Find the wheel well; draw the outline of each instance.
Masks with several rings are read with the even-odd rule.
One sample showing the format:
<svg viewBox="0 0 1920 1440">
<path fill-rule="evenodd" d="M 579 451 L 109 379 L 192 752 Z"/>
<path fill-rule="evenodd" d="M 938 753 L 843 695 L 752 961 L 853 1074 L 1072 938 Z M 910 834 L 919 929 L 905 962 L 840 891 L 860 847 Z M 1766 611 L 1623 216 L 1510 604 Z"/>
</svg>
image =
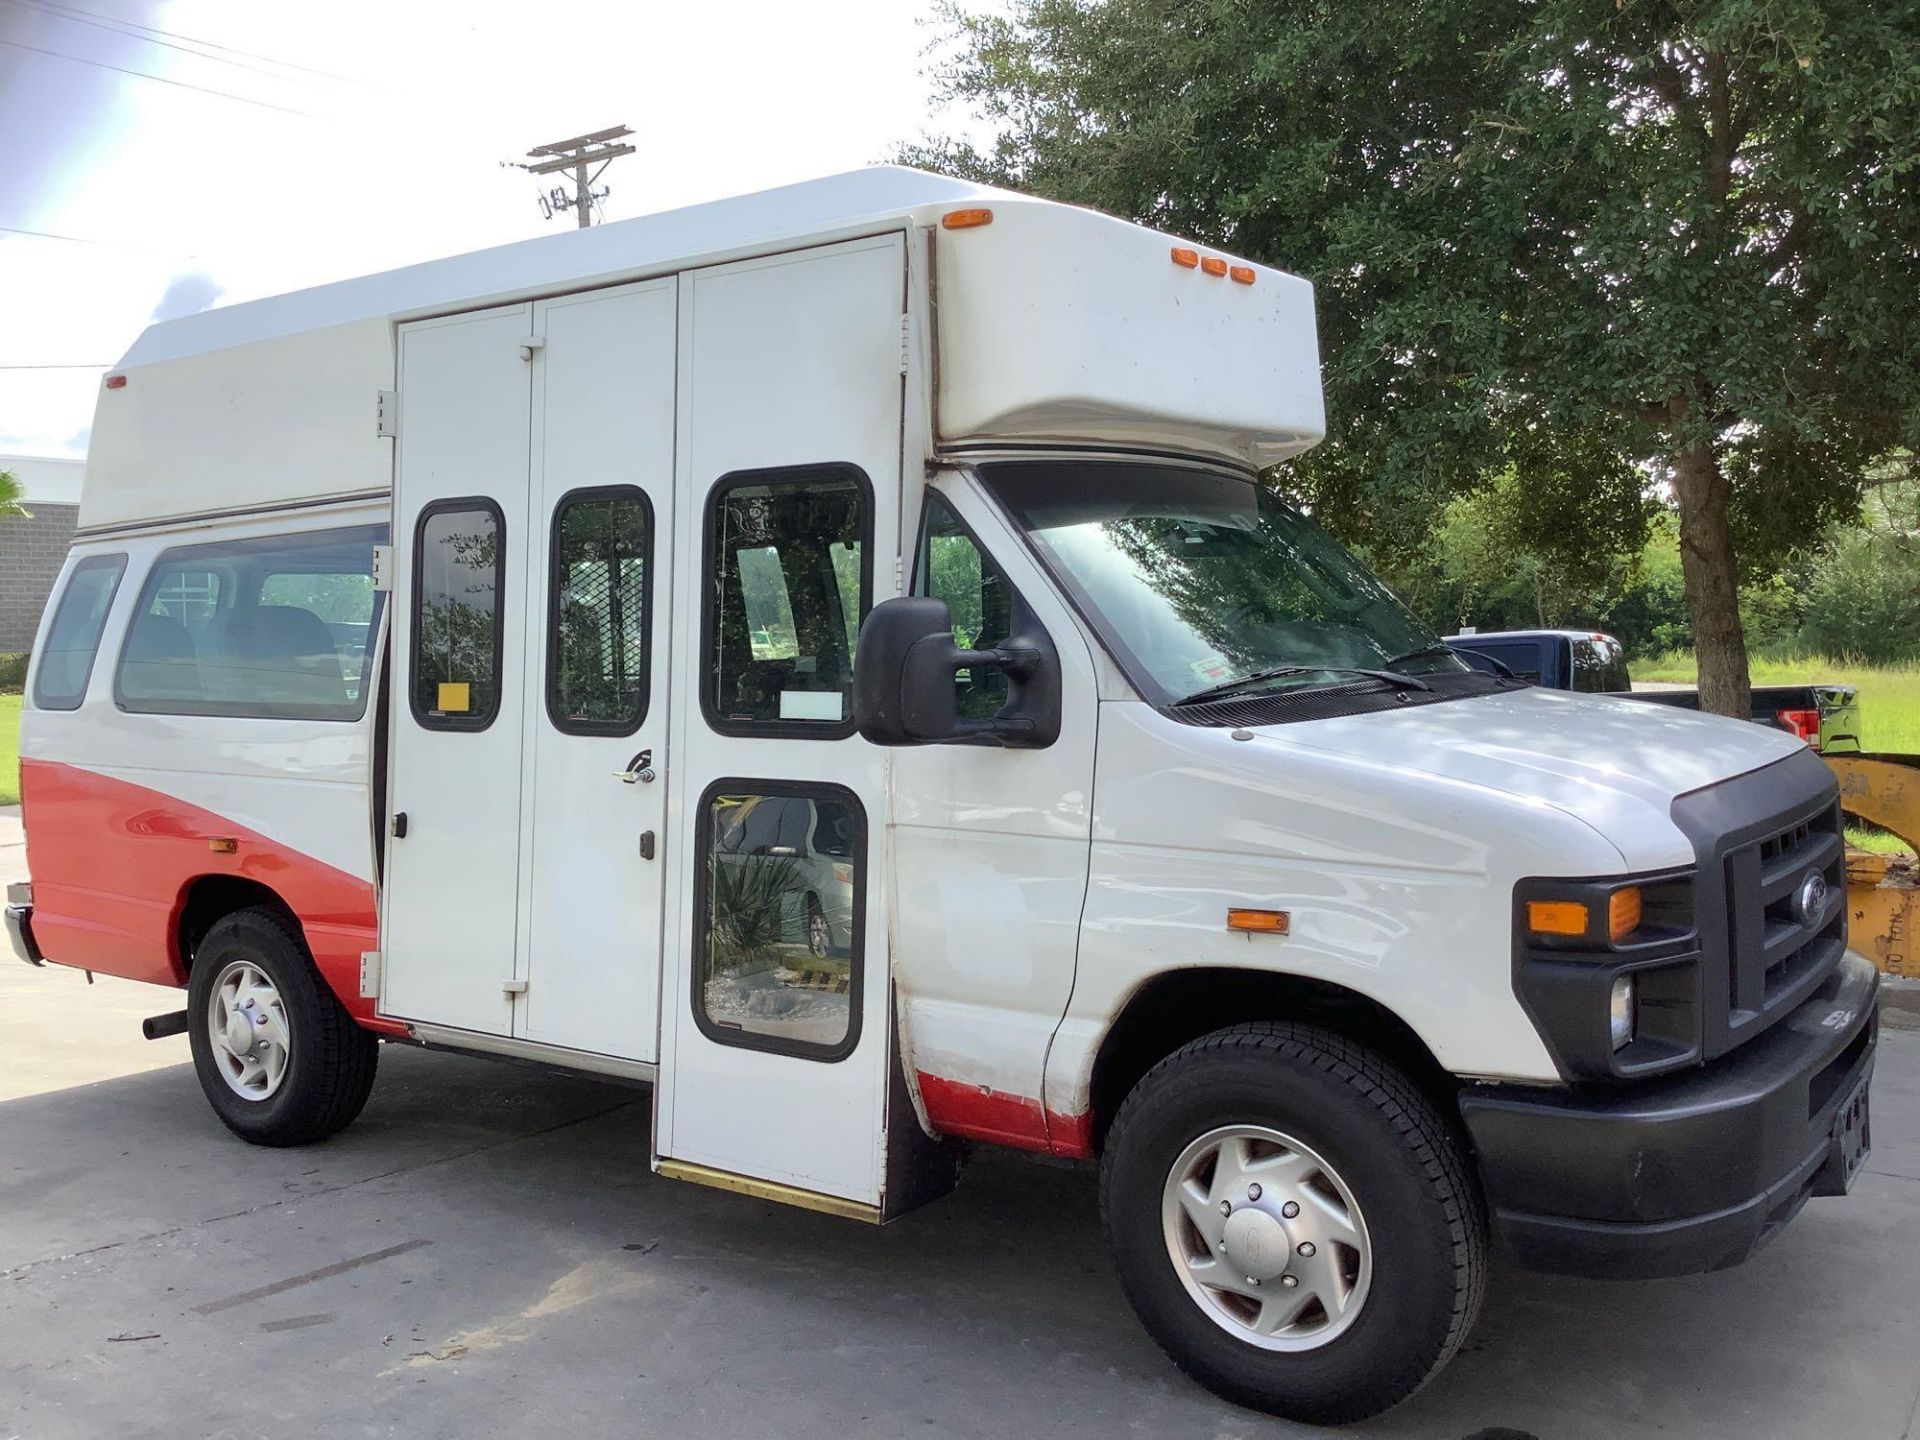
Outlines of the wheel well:
<svg viewBox="0 0 1920 1440">
<path fill-rule="evenodd" d="M 214 924 L 226 916 L 240 910 L 261 907 L 275 908 L 299 923 L 290 906 L 271 888 L 259 882 L 234 876 L 217 874 L 201 876 L 190 882 L 184 893 L 176 930 L 177 957 L 182 975 L 189 972 L 194 954 Z"/>
<path fill-rule="evenodd" d="M 1379 1002 L 1331 982 L 1270 972 L 1217 968 L 1199 968 L 1168 972 L 1147 982 L 1133 994 L 1103 1040 L 1095 1058 L 1090 1089 L 1095 1148 L 1100 1147 L 1114 1115 L 1137 1082 L 1162 1059 L 1189 1042 L 1216 1030 L 1251 1021 L 1297 1021 L 1318 1025 L 1366 1045 L 1401 1069 L 1448 1114 L 1460 1083 L 1449 1075 L 1410 1026 Z"/>
</svg>

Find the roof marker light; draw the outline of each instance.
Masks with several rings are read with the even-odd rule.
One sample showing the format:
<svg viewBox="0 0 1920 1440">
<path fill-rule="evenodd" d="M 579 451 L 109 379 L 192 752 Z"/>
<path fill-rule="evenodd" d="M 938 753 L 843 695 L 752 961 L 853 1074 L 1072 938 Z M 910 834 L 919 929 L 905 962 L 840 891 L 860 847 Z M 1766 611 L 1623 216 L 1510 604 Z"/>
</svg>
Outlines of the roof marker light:
<svg viewBox="0 0 1920 1440">
<path fill-rule="evenodd" d="M 124 388 L 127 382 L 127 377 L 123 374 L 113 374 L 105 378 L 104 387 L 109 390 L 115 390 Z"/>
<path fill-rule="evenodd" d="M 1215 256 L 1204 256 L 1201 261 L 1200 267 L 1203 273 L 1217 278 L 1226 275 L 1228 271 L 1228 264 L 1223 258 Z"/>
<path fill-rule="evenodd" d="M 1229 908 L 1227 915 L 1227 929 L 1237 931 L 1285 935 L 1290 933 L 1290 913 L 1286 911 L 1244 908 Z"/>
<path fill-rule="evenodd" d="M 1197 251 L 1191 248 L 1175 246 L 1171 251 L 1171 258 L 1174 264 L 1181 267 L 1190 269 L 1197 268 L 1200 262 L 1200 258 Z"/>
<path fill-rule="evenodd" d="M 973 228 L 990 224 L 993 219 L 993 211 L 985 208 L 973 208 L 953 211 L 946 213 L 941 220 L 942 227 L 949 230 Z"/>
<path fill-rule="evenodd" d="M 1245 265 L 1232 265 L 1229 270 L 1230 277 L 1233 281 L 1245 285 L 1251 285 L 1255 283 L 1255 272 L 1253 267 Z"/>
</svg>

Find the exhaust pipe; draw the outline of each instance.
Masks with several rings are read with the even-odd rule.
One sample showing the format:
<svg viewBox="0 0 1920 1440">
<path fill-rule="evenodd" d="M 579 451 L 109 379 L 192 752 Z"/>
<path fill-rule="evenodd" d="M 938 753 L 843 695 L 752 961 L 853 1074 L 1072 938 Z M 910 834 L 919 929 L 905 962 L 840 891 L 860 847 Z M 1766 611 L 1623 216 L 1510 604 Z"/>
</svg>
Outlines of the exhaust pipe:
<svg viewBox="0 0 1920 1440">
<path fill-rule="evenodd" d="M 172 1013 L 155 1016 L 142 1021 L 141 1029 L 145 1039 L 154 1040 L 184 1033 L 188 1029 L 189 1017 L 186 1009 Z"/>
</svg>

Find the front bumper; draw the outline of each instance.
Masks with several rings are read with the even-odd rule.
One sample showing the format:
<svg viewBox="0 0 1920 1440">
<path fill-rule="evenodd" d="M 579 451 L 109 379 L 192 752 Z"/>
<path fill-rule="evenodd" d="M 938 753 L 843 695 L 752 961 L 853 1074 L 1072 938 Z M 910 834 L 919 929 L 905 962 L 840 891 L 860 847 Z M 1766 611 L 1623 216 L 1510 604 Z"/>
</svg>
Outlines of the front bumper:
<svg viewBox="0 0 1920 1440">
<path fill-rule="evenodd" d="M 1877 970 L 1865 958 L 1848 951 L 1830 978 L 1789 1017 L 1724 1058 L 1698 1070 L 1637 1084 L 1551 1088 L 1491 1085 L 1463 1089 L 1459 1104 L 1478 1158 L 1497 1238 L 1527 1268 L 1602 1278 L 1647 1278 L 1719 1270 L 1741 1262 L 1765 1243 L 1814 1195 L 1843 1193 L 1850 1178 L 1834 1124 L 1842 1106 L 1865 1094 L 1877 1038 Z"/>
<path fill-rule="evenodd" d="M 38 966 L 44 964 L 44 958 L 33 936 L 31 925 L 32 904 L 30 885 L 15 884 L 8 887 L 5 911 L 5 928 L 10 948 L 18 958 L 29 965 Z"/>
</svg>

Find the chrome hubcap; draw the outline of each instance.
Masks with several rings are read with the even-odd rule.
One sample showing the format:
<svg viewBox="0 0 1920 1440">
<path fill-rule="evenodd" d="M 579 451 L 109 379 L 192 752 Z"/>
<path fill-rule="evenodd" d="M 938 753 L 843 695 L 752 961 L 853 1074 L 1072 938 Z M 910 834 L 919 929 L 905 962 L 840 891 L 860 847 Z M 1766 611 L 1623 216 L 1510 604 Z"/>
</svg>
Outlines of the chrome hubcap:
<svg viewBox="0 0 1920 1440">
<path fill-rule="evenodd" d="M 1262 1126 L 1232 1126 L 1216 1129 L 1191 1142 L 1171 1168 L 1163 1195 L 1163 1229 L 1170 1257 L 1190 1295 L 1212 1320 L 1237 1338 L 1268 1350 L 1303 1351 L 1326 1345 L 1350 1326 L 1364 1305 L 1371 1282 L 1371 1246 L 1360 1209 L 1342 1178 L 1316 1152 L 1281 1132 Z"/>
<path fill-rule="evenodd" d="M 290 1032 L 282 999 L 264 971 L 248 960 L 230 961 L 216 976 L 209 998 L 206 1020 L 213 1058 L 229 1088 L 243 1099 L 258 1102 L 272 1098 L 283 1080 L 290 1051 Z"/>
</svg>

